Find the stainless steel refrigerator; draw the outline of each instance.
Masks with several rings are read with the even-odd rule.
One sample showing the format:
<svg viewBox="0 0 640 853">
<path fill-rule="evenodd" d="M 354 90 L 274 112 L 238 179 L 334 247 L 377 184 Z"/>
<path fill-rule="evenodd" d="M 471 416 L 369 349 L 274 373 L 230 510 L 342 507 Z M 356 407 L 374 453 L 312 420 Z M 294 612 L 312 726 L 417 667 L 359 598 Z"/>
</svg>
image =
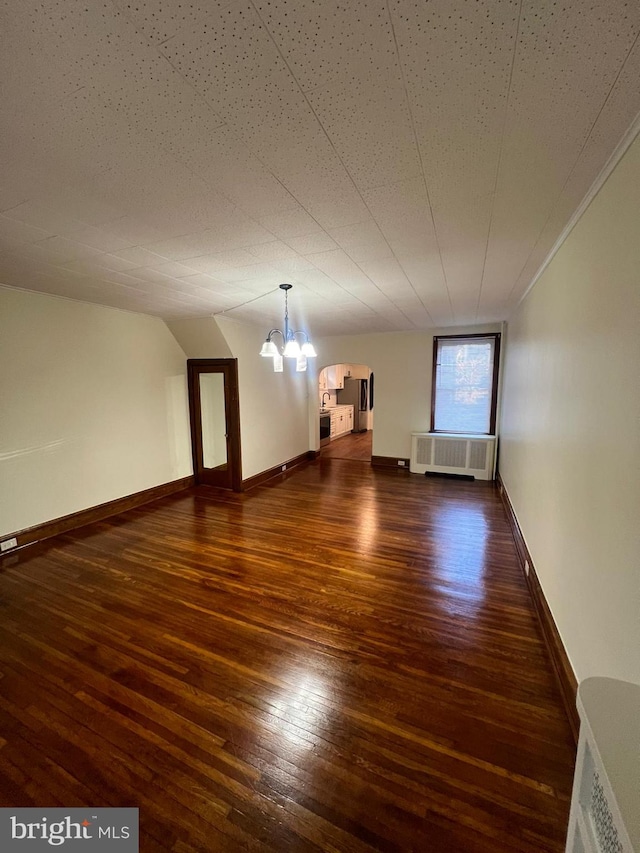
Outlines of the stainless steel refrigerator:
<svg viewBox="0 0 640 853">
<path fill-rule="evenodd" d="M 337 391 L 337 399 L 338 405 L 353 405 L 354 413 L 354 421 L 353 432 L 362 432 L 369 429 L 369 414 L 373 407 L 372 386 L 372 379 L 344 379 L 344 388 Z"/>
</svg>

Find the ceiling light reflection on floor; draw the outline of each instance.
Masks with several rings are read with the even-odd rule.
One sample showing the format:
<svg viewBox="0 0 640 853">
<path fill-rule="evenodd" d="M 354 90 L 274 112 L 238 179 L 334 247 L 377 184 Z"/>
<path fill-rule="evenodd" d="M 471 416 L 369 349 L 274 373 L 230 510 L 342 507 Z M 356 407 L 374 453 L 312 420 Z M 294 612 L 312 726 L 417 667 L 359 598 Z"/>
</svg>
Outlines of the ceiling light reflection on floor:
<svg viewBox="0 0 640 853">
<path fill-rule="evenodd" d="M 357 522 L 357 534 L 360 551 L 367 553 L 371 552 L 376 542 L 378 531 L 378 516 L 376 507 L 372 504 L 371 506 L 361 506 Z"/>
<path fill-rule="evenodd" d="M 314 747 L 316 738 L 323 727 L 328 710 L 321 706 L 327 698 L 326 685 L 315 674 L 305 673 L 299 680 L 287 676 L 287 681 L 291 686 L 281 691 L 278 697 L 273 703 L 274 713 L 281 722 L 280 733 L 290 745 L 303 750 L 308 750 Z"/>
</svg>

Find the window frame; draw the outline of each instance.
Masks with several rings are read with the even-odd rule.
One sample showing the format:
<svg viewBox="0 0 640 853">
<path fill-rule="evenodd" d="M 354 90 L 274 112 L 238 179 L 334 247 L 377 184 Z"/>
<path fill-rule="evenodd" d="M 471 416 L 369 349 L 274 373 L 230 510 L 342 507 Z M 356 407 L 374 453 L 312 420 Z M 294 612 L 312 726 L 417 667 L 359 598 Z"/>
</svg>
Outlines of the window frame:
<svg viewBox="0 0 640 853">
<path fill-rule="evenodd" d="M 499 376 L 501 333 L 497 332 L 484 333 L 447 335 L 434 335 L 433 342 L 431 401 L 431 413 L 430 432 L 436 434 L 458 434 L 462 435 L 469 434 L 462 431 L 435 429 L 436 387 L 438 349 L 440 341 L 461 341 L 466 340 L 472 343 L 476 340 L 483 339 L 493 339 L 494 350 L 493 371 L 491 390 L 491 401 L 489 425 L 489 432 L 476 434 L 486 436 L 495 435 L 497 415 L 498 387 Z"/>
</svg>

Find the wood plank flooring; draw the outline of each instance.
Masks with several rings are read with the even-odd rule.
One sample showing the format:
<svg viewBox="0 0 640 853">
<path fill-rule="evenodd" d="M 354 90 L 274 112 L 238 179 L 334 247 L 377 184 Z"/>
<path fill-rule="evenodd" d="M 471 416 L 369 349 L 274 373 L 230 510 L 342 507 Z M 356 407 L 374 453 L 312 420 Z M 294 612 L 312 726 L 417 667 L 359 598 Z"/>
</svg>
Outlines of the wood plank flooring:
<svg viewBox="0 0 640 853">
<path fill-rule="evenodd" d="M 324 458 L 242 495 L 199 487 L 3 558 L 0 574 L 0 806 L 138 806 L 142 851 L 216 851 L 372 853 L 561 853 L 571 788 L 573 745 L 500 503 L 492 484 L 431 479 Z"/>
<path fill-rule="evenodd" d="M 373 430 L 368 430 L 361 433 L 350 433 L 333 440 L 331 443 L 321 448 L 322 456 L 326 458 L 353 459 L 353 460 L 370 462 L 372 457 L 372 444 Z"/>
</svg>

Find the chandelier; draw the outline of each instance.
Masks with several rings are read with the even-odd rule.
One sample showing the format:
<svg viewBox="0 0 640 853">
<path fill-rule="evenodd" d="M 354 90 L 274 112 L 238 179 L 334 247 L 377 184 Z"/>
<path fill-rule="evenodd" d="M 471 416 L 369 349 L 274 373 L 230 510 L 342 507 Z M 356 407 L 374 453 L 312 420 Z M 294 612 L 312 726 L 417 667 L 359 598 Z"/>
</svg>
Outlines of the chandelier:
<svg viewBox="0 0 640 853">
<path fill-rule="evenodd" d="M 288 309 L 288 291 L 293 288 L 291 284 L 284 283 L 279 285 L 280 289 L 284 291 L 285 298 L 284 331 L 277 329 L 270 330 L 260 352 L 260 356 L 273 358 L 274 372 L 283 372 L 284 358 L 296 358 L 296 372 L 302 372 L 307 370 L 307 358 L 315 358 L 317 354 L 306 332 L 301 330 L 293 330 L 289 328 Z M 283 340 L 280 349 L 272 339 L 273 334 L 279 334 Z M 304 336 L 304 342 L 300 345 L 295 336 Z"/>
</svg>

